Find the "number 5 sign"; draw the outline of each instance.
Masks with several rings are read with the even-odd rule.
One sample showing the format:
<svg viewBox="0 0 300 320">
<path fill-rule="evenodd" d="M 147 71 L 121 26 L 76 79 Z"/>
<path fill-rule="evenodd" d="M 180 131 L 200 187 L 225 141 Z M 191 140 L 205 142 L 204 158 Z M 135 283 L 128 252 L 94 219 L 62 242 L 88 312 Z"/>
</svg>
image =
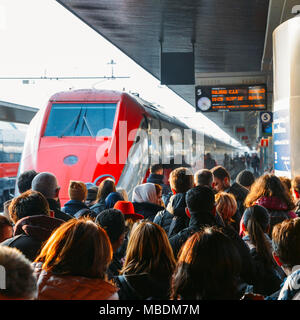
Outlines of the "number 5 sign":
<svg viewBox="0 0 300 320">
<path fill-rule="evenodd" d="M 264 112 L 260 112 L 260 119 L 262 123 L 267 124 L 272 122 L 273 120 L 273 116 L 272 112 L 262 111 Z"/>
</svg>

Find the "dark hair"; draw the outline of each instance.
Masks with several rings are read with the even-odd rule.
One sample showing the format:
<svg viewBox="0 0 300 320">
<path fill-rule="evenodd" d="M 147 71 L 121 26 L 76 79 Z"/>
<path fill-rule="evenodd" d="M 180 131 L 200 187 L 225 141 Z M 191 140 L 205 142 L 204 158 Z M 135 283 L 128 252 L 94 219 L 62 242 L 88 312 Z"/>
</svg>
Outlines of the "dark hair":
<svg viewBox="0 0 300 320">
<path fill-rule="evenodd" d="M 193 175 L 192 173 L 189 169 L 182 167 L 174 169 L 170 174 L 169 179 L 169 180 L 171 188 L 175 190 L 177 194 L 178 193 L 184 193 L 186 192 L 193 187 Z"/>
<path fill-rule="evenodd" d="M 42 262 L 42 269 L 63 275 L 84 276 L 84 277 L 105 279 L 107 268 L 112 258 L 112 249 L 110 241 L 104 229 L 99 226 L 87 218 L 71 219 L 63 224 L 53 232 L 48 240 L 43 246 L 39 255 L 34 262 Z"/>
<path fill-rule="evenodd" d="M 287 189 L 288 192 L 291 192 L 291 179 L 287 177 L 284 177 L 280 176 L 279 178 L 280 180 Z"/>
<path fill-rule="evenodd" d="M 273 196 L 278 198 L 282 201 L 287 205 L 287 210 L 292 210 L 295 206 L 291 197 L 291 196 L 277 176 L 270 174 L 265 174 L 257 179 L 253 184 L 250 191 L 247 196 L 244 203 L 246 207 L 250 207 L 254 205 L 259 198 L 264 197 L 268 197 Z"/>
<path fill-rule="evenodd" d="M 146 221 L 142 221 L 138 223 L 135 223 L 131 231 L 127 248 L 125 260 L 123 267 L 120 273 L 123 274 L 129 274 L 148 273 L 153 276 L 165 279 L 170 278 L 170 280 L 175 267 L 175 259 L 166 233 L 164 229 L 158 225 L 154 223 Z"/>
<path fill-rule="evenodd" d="M 253 173 L 249 170 L 243 170 L 238 174 L 236 178 L 236 182 L 237 182 L 243 186 L 245 187 L 249 187 L 254 183 L 255 179 L 255 177 Z"/>
<path fill-rule="evenodd" d="M 34 170 L 27 170 L 29 171 L 25 171 L 22 173 L 20 175 L 17 179 L 17 185 L 20 193 L 22 193 L 26 191 L 31 189 L 31 184 L 33 179 L 38 173 Z"/>
<path fill-rule="evenodd" d="M 7 234 L 5 234 L 4 231 L 7 227 L 11 228 L 11 233 L 12 231 L 13 226 L 9 219 L 2 215 L 0 215 L 0 243 L 7 239 L 10 236 Z M 11 235 L 12 237 L 12 232 Z"/>
<path fill-rule="evenodd" d="M 9 214 L 13 222 L 15 223 L 19 220 L 27 216 L 44 215 L 49 215 L 50 210 L 48 202 L 44 196 L 38 191 L 28 190 L 12 200 L 9 206 L 8 211 L 9 209 Z"/>
<path fill-rule="evenodd" d="M 280 223 L 275 225 L 272 232 L 272 240 L 273 248 L 276 254 L 285 267 L 291 268 L 297 265 L 300 265 L 300 219 L 298 216 L 297 218 L 286 220 Z"/>
<path fill-rule="evenodd" d="M 215 227 L 208 227 L 196 233 L 187 240 L 180 251 L 176 268 L 172 279 L 171 298 L 174 299 L 202 300 L 225 299 L 238 299 L 238 280 L 241 270 L 241 258 L 237 249 L 232 240 L 219 229 Z"/>
<path fill-rule="evenodd" d="M 202 185 L 211 186 L 213 181 L 213 175 L 211 171 L 207 169 L 203 169 L 198 171 L 197 171 L 194 176 L 195 184 L 198 185 Z"/>
<path fill-rule="evenodd" d="M 230 176 L 229 172 L 223 167 L 221 166 L 217 166 L 213 168 L 212 167 L 211 171 L 214 177 L 216 177 L 216 178 L 221 180 L 222 181 L 226 178 L 228 178 L 230 181 Z"/>
<path fill-rule="evenodd" d="M 265 235 L 269 231 L 270 223 L 270 217 L 268 211 L 263 207 L 259 205 L 255 205 L 250 207 L 245 210 L 243 218 L 244 222 L 244 225 L 248 232 L 250 238 L 250 242 L 256 247 L 256 251 L 262 258 L 267 265 L 277 266 L 273 258 L 272 253 L 271 247 Z"/>
<path fill-rule="evenodd" d="M 104 180 L 100 183 L 97 194 L 96 201 L 97 202 L 102 199 L 105 200 L 106 197 L 112 192 L 116 192 L 116 188 L 115 183 L 112 179 L 108 178 Z"/>
<path fill-rule="evenodd" d="M 107 233 L 109 237 L 112 244 L 116 242 L 125 231 L 125 219 L 123 214 L 120 210 L 114 209 L 106 209 L 97 215 L 95 222 L 103 228 Z"/>
<path fill-rule="evenodd" d="M 186 193 L 186 197 L 185 198 L 187 206 L 190 212 L 198 212 L 200 211 L 212 213 L 212 211 L 214 207 L 215 201 L 215 197 L 214 193 L 210 187 L 206 186 L 198 186 L 191 189 Z"/>
<path fill-rule="evenodd" d="M 162 164 L 153 164 L 155 165 L 151 165 L 150 169 L 150 173 L 153 173 L 154 174 L 159 171 L 163 169 L 163 168 Z"/>
</svg>

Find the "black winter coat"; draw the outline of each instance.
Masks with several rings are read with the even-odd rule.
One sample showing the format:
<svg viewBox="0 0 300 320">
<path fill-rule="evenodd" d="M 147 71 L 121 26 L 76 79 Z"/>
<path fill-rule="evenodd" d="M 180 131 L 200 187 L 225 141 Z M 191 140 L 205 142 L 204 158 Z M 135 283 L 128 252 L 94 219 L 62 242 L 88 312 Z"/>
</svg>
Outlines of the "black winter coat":
<svg viewBox="0 0 300 320">
<path fill-rule="evenodd" d="M 236 182 L 230 186 L 230 188 L 225 192 L 233 194 L 237 202 L 237 211 L 235 214 L 232 218 L 235 221 L 234 226 L 235 229 L 238 233 L 239 231 L 239 227 L 241 218 L 245 210 L 244 203 L 245 200 L 249 192 L 248 189 L 247 189 L 238 183 Z"/>
<path fill-rule="evenodd" d="M 121 289 L 118 291 L 119 299 L 122 300 L 169 300 L 170 283 L 170 279 L 158 279 L 147 273 L 140 273 L 142 274 L 126 275 L 121 275 L 114 278 L 115 284 Z"/>
<path fill-rule="evenodd" d="M 44 242 L 47 241 L 53 231 L 65 222 L 59 219 L 54 218 L 44 215 L 38 215 L 36 216 L 31 216 L 25 217 L 19 220 L 16 224 L 14 228 L 14 235 L 12 238 L 8 239 L 1 243 L 1 245 L 18 248 L 29 260 L 34 261 L 38 254 Z"/>
<path fill-rule="evenodd" d="M 261 255 L 257 252 L 255 247 L 251 244 L 248 236 L 245 236 L 243 241 L 245 241 L 250 247 L 250 253 L 253 259 L 254 263 L 255 278 L 254 281 L 254 292 L 266 296 L 271 295 L 280 289 L 282 282 L 285 277 L 283 270 L 274 264 L 275 265 L 270 265 L 266 263 Z"/>
<path fill-rule="evenodd" d="M 168 206 L 165 210 L 158 212 L 153 221 L 155 223 L 161 226 L 165 230 L 169 237 L 177 233 L 188 226 L 189 222 L 189 219 L 186 214 L 185 211 L 186 204 L 185 199 L 185 193 L 179 193 L 172 196 L 170 202 Z M 172 230 L 169 229 L 172 223 Z"/>
<path fill-rule="evenodd" d="M 61 211 L 70 215 L 73 216 L 80 210 L 83 209 L 89 209 L 89 208 L 86 204 L 81 201 L 73 200 L 69 200 L 71 201 L 66 202 L 64 206 L 61 210 Z"/>
</svg>

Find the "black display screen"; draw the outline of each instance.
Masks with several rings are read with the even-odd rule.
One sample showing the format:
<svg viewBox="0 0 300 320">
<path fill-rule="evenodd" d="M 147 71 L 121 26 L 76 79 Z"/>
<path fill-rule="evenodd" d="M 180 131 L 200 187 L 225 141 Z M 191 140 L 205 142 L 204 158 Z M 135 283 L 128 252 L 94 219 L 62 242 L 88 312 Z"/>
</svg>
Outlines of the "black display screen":
<svg viewBox="0 0 300 320">
<path fill-rule="evenodd" d="M 222 86 L 218 87 L 202 86 L 195 86 L 196 106 L 196 112 L 212 112 L 228 110 L 229 111 L 233 111 L 266 110 L 266 87 L 263 83 L 262 85 L 240 86 Z"/>
</svg>

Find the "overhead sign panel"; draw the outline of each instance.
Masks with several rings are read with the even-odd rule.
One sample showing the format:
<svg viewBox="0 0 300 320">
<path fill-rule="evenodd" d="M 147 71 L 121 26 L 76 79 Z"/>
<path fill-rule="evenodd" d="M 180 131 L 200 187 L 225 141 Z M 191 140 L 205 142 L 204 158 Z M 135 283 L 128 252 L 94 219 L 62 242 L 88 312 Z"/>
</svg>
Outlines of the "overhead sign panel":
<svg viewBox="0 0 300 320">
<path fill-rule="evenodd" d="M 265 110 L 266 108 L 266 85 L 262 84 L 260 85 L 255 85 L 247 86 L 243 85 L 233 86 L 220 87 L 200 86 L 196 86 L 196 90 L 195 94 L 196 98 L 196 112 L 201 112 L 234 111 Z"/>
</svg>

